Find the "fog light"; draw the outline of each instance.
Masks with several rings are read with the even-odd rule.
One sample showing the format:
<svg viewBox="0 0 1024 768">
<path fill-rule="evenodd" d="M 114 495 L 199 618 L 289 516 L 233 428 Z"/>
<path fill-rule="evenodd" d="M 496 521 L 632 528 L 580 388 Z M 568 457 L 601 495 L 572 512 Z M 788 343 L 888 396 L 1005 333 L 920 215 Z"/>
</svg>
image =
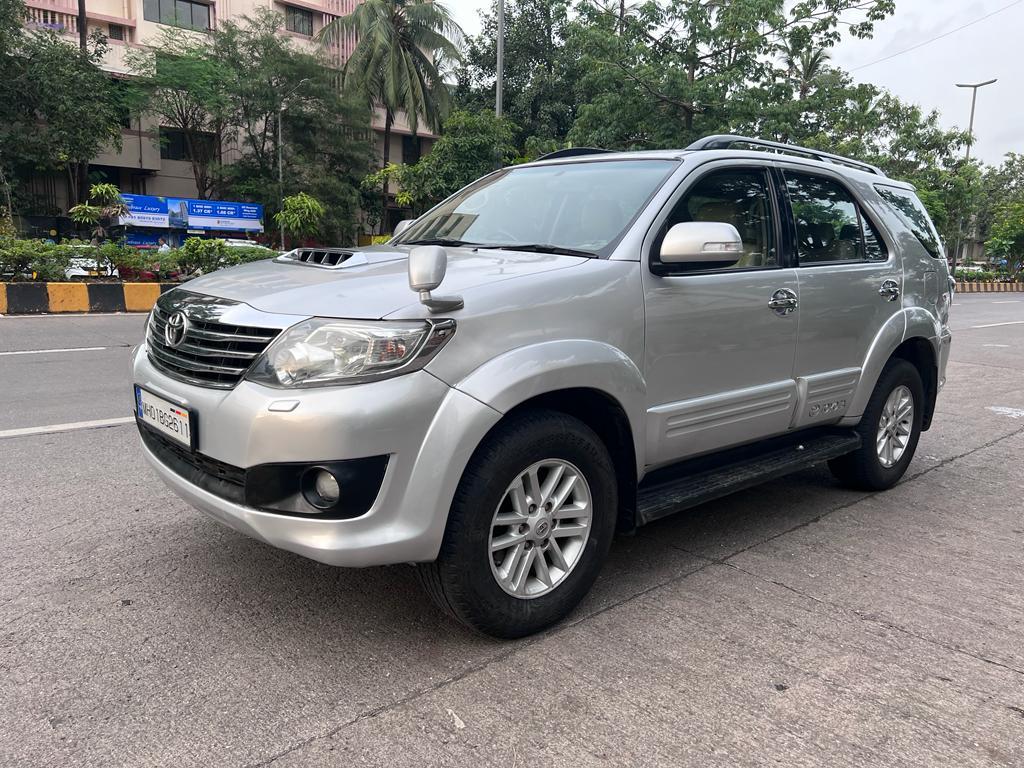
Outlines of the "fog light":
<svg viewBox="0 0 1024 768">
<path fill-rule="evenodd" d="M 316 467 L 307 471 L 303 477 L 302 488 L 305 499 L 313 506 L 319 509 L 328 509 L 334 506 L 340 500 L 340 486 L 336 477 L 327 469 Z"/>
</svg>

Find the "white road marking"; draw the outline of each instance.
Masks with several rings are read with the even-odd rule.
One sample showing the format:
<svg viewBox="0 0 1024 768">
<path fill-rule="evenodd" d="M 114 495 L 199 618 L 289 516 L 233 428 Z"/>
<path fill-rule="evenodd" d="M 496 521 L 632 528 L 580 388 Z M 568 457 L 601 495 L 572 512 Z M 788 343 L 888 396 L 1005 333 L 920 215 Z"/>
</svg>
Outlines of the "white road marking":
<svg viewBox="0 0 1024 768">
<path fill-rule="evenodd" d="M 1024 319 L 1019 321 L 1013 321 L 987 324 L 972 326 L 971 329 L 979 329 L 995 327 L 1014 325 L 1024 324 Z"/>
<path fill-rule="evenodd" d="M 1000 415 L 1003 415 L 1015 419 L 1019 419 L 1024 418 L 1024 409 L 996 406 L 990 406 L 986 409 Z"/>
<path fill-rule="evenodd" d="M 1003 344 L 983 344 L 983 347 L 1008 348 L 1011 345 Z"/>
<path fill-rule="evenodd" d="M 1004 300 L 1000 301 L 994 301 L 990 303 L 997 304 L 1021 303 L 1021 300 Z"/>
<path fill-rule="evenodd" d="M 146 317 L 148 313 L 140 311 L 134 311 L 132 312 L 109 312 L 103 313 L 99 312 L 77 313 L 47 313 L 25 314 L 6 314 L 0 313 L 0 321 L 5 320 L 33 319 L 46 318 L 77 318 L 79 319 L 89 317 Z"/>
<path fill-rule="evenodd" d="M 121 425 L 136 421 L 134 416 L 76 422 L 6 430 L 0 431 L 0 439 L 5 438 L 55 433 Z"/>
<path fill-rule="evenodd" d="M 38 354 L 57 353 L 76 352 L 99 351 L 109 349 L 112 347 L 85 347 L 83 348 L 61 348 L 15 351 L 8 351 L 0 352 L 0 356 L 31 355 Z"/>
</svg>

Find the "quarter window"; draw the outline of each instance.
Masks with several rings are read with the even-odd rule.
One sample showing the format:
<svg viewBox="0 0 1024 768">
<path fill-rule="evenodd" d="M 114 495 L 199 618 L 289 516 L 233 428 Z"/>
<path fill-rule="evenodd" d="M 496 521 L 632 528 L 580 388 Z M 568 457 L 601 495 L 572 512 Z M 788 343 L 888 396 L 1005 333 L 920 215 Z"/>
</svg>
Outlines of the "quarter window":
<svg viewBox="0 0 1024 768">
<path fill-rule="evenodd" d="M 775 244 L 773 218 L 768 181 L 764 170 L 751 168 L 725 170 L 710 173 L 699 180 L 676 205 L 662 229 L 662 235 L 675 224 L 695 221 L 728 223 L 733 225 L 739 233 L 743 244 L 743 256 L 728 269 L 743 269 L 777 267 L 778 259 Z"/>
<path fill-rule="evenodd" d="M 863 216 L 859 206 L 847 189 L 836 181 L 822 177 L 797 173 L 785 172 L 786 184 L 793 213 L 796 232 L 796 243 L 799 260 L 802 265 L 840 262 L 883 261 L 887 258 L 886 249 L 874 225 Z"/>
<path fill-rule="evenodd" d="M 876 185 L 876 189 L 880 195 L 894 210 L 902 222 L 911 229 L 913 233 L 932 257 L 939 258 L 942 253 L 941 240 L 924 205 L 913 191 L 884 185 Z"/>
</svg>

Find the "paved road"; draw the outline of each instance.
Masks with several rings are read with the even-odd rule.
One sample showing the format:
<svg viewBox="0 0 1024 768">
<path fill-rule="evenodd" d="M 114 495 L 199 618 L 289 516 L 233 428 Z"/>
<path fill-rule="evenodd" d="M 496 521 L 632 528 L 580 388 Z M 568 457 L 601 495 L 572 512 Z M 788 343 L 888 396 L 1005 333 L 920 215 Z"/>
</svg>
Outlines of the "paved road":
<svg viewBox="0 0 1024 768">
<path fill-rule="evenodd" d="M 973 294 L 957 298 L 953 360 L 933 430 L 924 436 L 908 479 L 887 494 L 871 496 L 838 489 L 825 470 L 814 469 L 656 524 L 616 543 L 611 562 L 589 599 L 566 624 L 536 638 L 505 644 L 473 636 L 439 616 L 419 592 L 408 568 L 333 570 L 244 538 L 188 510 L 140 464 L 132 425 L 0 438 L 0 766 L 436 765 L 897 766 L 1022 766 L 1024 756 L 1024 301 Z M 123 417 L 129 401 L 126 346 L 139 338 L 139 317 L 0 318 L 0 352 L 95 346 L 104 350 L 0 356 L 0 430 Z"/>
</svg>

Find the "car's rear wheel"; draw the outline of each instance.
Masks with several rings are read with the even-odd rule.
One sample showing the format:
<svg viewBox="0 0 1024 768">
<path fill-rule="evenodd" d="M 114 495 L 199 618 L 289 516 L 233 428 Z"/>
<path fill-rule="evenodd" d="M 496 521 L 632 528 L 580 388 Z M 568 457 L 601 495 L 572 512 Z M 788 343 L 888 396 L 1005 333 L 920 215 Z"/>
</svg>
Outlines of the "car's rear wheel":
<svg viewBox="0 0 1024 768">
<path fill-rule="evenodd" d="M 857 428 L 863 443 L 857 451 L 829 462 L 829 466 L 834 475 L 845 484 L 861 490 L 885 490 L 896 484 L 906 471 L 913 457 L 920 437 L 923 413 L 923 384 L 917 368 L 906 360 L 892 359 L 885 367 L 866 407 L 861 421 Z"/>
<path fill-rule="evenodd" d="M 435 602 L 465 624 L 485 634 L 506 638 L 522 637 L 540 630 L 565 617 L 590 589 L 606 557 L 614 531 L 617 506 L 617 489 L 611 457 L 599 437 L 581 421 L 558 412 L 534 411 L 513 416 L 494 430 L 477 450 L 464 473 L 451 508 L 445 536 L 437 562 L 419 565 L 420 579 Z"/>
</svg>

